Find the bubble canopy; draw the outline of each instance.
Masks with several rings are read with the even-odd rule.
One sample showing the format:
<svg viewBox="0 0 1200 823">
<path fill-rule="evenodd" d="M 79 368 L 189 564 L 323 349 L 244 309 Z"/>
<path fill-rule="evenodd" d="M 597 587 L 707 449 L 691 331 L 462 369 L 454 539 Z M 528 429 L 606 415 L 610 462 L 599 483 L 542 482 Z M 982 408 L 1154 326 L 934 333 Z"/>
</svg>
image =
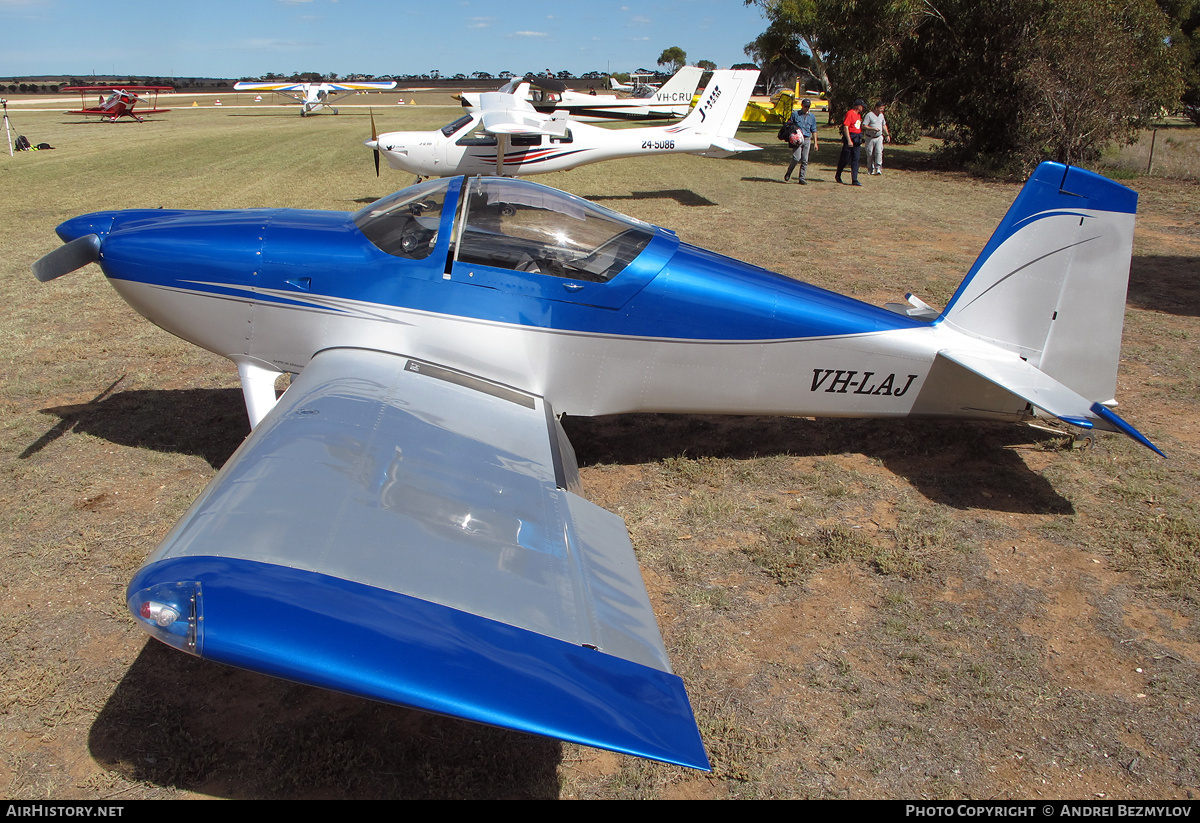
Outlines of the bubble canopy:
<svg viewBox="0 0 1200 823">
<path fill-rule="evenodd" d="M 453 261 L 593 282 L 608 282 L 630 264 L 655 237 L 654 227 L 561 191 L 520 179 L 467 177 L 456 202 L 452 179 L 431 180 L 408 188 L 373 203 L 353 215 L 354 222 L 370 241 L 386 253 L 411 259 L 424 259 L 440 244 L 452 240 Z M 439 227 L 447 208 L 457 211 L 448 238 L 439 237 Z"/>
</svg>

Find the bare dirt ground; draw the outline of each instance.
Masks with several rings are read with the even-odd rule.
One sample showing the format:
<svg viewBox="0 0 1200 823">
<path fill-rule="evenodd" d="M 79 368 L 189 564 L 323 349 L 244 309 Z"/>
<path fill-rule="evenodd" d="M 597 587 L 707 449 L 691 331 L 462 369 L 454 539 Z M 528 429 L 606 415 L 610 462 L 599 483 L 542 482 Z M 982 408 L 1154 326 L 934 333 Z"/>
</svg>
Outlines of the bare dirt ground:
<svg viewBox="0 0 1200 823">
<path fill-rule="evenodd" d="M 665 797 L 1010 798 L 1189 798 L 1200 792 L 1200 554 L 1197 338 L 1200 333 L 1200 185 L 1154 177 L 1129 181 L 1141 196 L 1118 396 L 1123 414 L 1171 455 L 1166 461 L 1123 439 L 1103 438 L 1089 450 L 1072 449 L 1068 437 L 1026 428 L 971 424 L 646 415 L 566 420 L 589 498 L 626 518 L 672 661 L 688 688 L 714 768 L 705 774 L 336 695 L 197 660 L 146 639 L 124 613 L 124 587 L 131 574 L 248 432 L 236 377 L 229 363 L 170 338 L 127 309 L 94 269 L 39 286 L 27 266 L 55 245 L 53 225 L 79 212 L 132 206 L 237 207 L 278 204 L 347 209 L 409 182 L 405 175 L 377 182 L 361 148 L 366 118 L 242 119 L 207 112 L 135 127 L 74 127 L 60 117 L 26 118 L 57 153 L 0 160 L 0 204 L 5 205 L 0 393 L 0 795 L 23 798 Z M 589 167 L 543 180 L 680 232 L 683 239 L 878 303 L 912 291 L 933 304 L 946 301 L 1018 188 L 931 169 L 925 147 L 892 150 L 887 172 L 858 191 L 832 184 L 833 149 L 822 149 L 806 188 L 782 185 L 782 153 L 765 130 L 740 135 L 769 147 L 750 159 L 661 158 Z"/>
</svg>

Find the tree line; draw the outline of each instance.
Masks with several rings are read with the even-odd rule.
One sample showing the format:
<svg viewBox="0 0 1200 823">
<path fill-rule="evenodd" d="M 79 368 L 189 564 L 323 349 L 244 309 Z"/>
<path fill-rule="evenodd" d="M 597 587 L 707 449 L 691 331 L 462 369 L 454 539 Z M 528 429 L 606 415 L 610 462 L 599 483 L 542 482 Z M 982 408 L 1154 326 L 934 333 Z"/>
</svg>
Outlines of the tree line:
<svg viewBox="0 0 1200 823">
<path fill-rule="evenodd" d="M 1045 158 L 1073 164 L 1093 160 L 1112 141 L 1130 140 L 1153 119 L 1178 110 L 1200 123 L 1200 0 L 743 0 L 760 7 L 769 26 L 746 50 L 771 82 L 800 75 L 810 87 L 827 93 L 832 111 L 845 111 L 855 98 L 888 102 L 891 133 L 900 138 L 934 128 L 946 137 L 946 151 L 958 161 L 1005 171 L 1025 171 Z"/>
</svg>

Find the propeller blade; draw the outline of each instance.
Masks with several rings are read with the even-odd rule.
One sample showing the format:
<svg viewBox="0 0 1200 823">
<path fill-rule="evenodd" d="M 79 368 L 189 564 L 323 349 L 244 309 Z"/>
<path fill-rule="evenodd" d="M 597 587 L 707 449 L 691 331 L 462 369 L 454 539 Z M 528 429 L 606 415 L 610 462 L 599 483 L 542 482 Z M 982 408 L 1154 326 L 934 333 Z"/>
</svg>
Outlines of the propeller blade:
<svg viewBox="0 0 1200 823">
<path fill-rule="evenodd" d="M 101 242 L 99 236 L 93 233 L 81 236 L 63 245 L 42 257 L 32 265 L 33 274 L 39 282 L 46 282 L 81 268 L 89 263 L 98 261 Z"/>
<path fill-rule="evenodd" d="M 371 121 L 372 137 L 372 141 L 375 142 L 374 155 L 375 170 L 378 178 L 380 175 L 380 155 L 377 142 L 378 138 L 376 126 L 373 117 L 373 109 L 369 108 L 369 113 Z"/>
</svg>

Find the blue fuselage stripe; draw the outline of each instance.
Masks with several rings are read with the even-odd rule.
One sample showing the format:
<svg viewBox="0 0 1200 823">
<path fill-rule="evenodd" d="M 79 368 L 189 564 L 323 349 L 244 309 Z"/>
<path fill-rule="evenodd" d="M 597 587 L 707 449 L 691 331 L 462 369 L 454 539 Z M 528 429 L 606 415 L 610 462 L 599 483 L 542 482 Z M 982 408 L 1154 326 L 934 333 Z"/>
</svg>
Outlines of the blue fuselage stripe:
<svg viewBox="0 0 1200 823">
<path fill-rule="evenodd" d="M 422 261 L 405 259 L 381 252 L 358 231 L 347 213 L 285 210 L 270 213 L 208 212 L 172 217 L 155 223 L 141 212 L 124 213 L 104 242 L 103 268 L 108 277 L 221 297 L 334 310 L 330 304 L 342 300 L 553 330 L 694 341 L 802 339 L 913 328 L 926 323 L 678 242 L 673 234 L 660 230 L 639 257 L 609 283 L 581 283 L 541 274 L 458 265 L 445 277 L 448 240 Z M 320 255 L 311 254 L 313 240 L 319 240 Z"/>
</svg>

